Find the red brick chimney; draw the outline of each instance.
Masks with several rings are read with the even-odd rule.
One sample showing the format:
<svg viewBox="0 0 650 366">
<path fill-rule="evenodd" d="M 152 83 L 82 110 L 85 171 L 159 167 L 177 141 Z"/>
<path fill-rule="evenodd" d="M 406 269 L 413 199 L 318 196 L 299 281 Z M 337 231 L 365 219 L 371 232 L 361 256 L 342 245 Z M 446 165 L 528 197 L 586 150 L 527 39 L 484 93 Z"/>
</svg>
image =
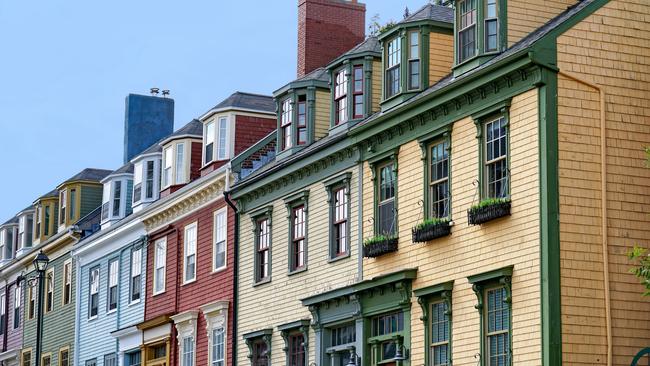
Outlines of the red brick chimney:
<svg viewBox="0 0 650 366">
<path fill-rule="evenodd" d="M 365 37 L 365 4 L 359 3 L 355 0 L 298 0 L 298 50 L 297 73 L 299 77 L 327 64 L 335 58 L 362 42 Z"/>
</svg>

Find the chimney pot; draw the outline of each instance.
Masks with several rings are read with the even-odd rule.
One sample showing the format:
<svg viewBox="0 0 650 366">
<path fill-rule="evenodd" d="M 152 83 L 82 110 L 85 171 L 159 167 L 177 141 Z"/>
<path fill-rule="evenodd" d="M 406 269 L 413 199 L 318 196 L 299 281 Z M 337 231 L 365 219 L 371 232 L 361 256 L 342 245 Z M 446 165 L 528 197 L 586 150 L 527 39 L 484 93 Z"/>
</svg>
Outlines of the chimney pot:
<svg viewBox="0 0 650 366">
<path fill-rule="evenodd" d="M 150 92 L 152 96 L 157 96 L 159 92 L 159 88 L 153 87 L 154 88 L 150 88 Z"/>
<path fill-rule="evenodd" d="M 162 90 L 162 94 L 163 98 L 165 98 L 170 95 L 170 90 L 166 89 L 164 90 Z"/>
</svg>

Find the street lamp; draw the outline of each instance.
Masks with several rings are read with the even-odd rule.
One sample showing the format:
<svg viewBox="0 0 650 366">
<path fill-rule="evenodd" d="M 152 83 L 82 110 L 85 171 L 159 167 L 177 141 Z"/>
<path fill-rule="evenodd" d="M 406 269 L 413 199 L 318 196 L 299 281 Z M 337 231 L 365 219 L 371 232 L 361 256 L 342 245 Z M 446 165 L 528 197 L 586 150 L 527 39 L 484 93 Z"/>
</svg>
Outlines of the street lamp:
<svg viewBox="0 0 650 366">
<path fill-rule="evenodd" d="M 38 283 L 38 304 L 36 344 L 36 351 L 35 355 L 36 357 L 34 365 L 36 366 L 40 366 L 41 362 L 41 349 L 43 333 L 42 335 L 43 321 L 43 308 L 44 286 L 43 281 L 45 272 L 47 269 L 49 262 L 49 258 L 41 251 L 36 256 L 32 262 L 35 270 L 37 273 L 37 277 L 26 278 L 21 276 L 18 282 L 25 281 L 31 288 L 36 280 Z"/>
</svg>

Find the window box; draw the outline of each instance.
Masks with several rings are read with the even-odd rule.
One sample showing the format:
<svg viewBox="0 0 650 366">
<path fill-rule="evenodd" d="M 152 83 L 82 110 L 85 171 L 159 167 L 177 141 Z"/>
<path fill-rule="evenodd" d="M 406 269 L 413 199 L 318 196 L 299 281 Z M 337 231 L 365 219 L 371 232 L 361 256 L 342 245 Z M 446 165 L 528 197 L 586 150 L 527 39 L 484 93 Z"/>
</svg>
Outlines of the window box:
<svg viewBox="0 0 650 366">
<path fill-rule="evenodd" d="M 479 225 L 492 220 L 505 216 L 510 215 L 511 209 L 511 201 L 508 199 L 487 199 L 482 201 L 477 205 L 471 207 L 468 211 L 468 225 Z"/>
<path fill-rule="evenodd" d="M 412 229 L 412 241 L 415 243 L 422 243 L 426 242 L 442 237 L 449 235 L 451 230 L 451 226 L 449 220 L 445 219 L 427 219 Z"/>
<path fill-rule="evenodd" d="M 364 242 L 363 253 L 364 257 L 369 258 L 374 258 L 389 253 L 394 252 L 398 250 L 398 238 L 395 236 L 389 236 L 379 235 L 372 238 L 368 239 Z"/>
</svg>

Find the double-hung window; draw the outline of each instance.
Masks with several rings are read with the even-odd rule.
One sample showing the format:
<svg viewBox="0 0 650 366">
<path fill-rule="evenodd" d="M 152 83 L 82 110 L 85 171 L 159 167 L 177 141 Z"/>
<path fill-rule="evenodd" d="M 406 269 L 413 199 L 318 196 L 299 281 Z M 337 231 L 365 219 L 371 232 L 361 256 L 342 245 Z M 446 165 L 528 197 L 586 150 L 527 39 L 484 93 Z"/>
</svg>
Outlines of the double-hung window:
<svg viewBox="0 0 650 366">
<path fill-rule="evenodd" d="M 431 331 L 430 342 L 430 364 L 435 366 L 442 365 L 449 365 L 450 355 L 450 326 L 449 311 L 447 303 L 441 300 L 430 303 L 430 327 Z"/>
<path fill-rule="evenodd" d="M 401 71 L 401 37 L 397 36 L 388 42 L 387 53 L 386 71 L 385 82 L 386 86 L 385 97 L 389 98 L 397 94 L 401 91 L 401 79 L 400 75 Z"/>
<path fill-rule="evenodd" d="M 154 273 L 154 285 L 153 294 L 155 295 L 161 293 L 165 291 L 166 275 L 166 253 L 167 249 L 166 244 L 166 238 L 162 238 L 155 241 L 155 249 L 154 264 L 155 268 Z"/>
<path fill-rule="evenodd" d="M 484 30 L 485 40 L 485 52 L 492 52 L 497 51 L 499 46 L 498 38 L 498 0 L 486 0 L 485 9 L 485 26 Z"/>
<path fill-rule="evenodd" d="M 281 117 L 281 140 L 282 142 L 281 147 L 283 151 L 290 148 L 293 146 L 292 141 L 292 132 L 293 110 L 293 102 L 291 98 L 285 99 L 282 104 Z"/>
<path fill-rule="evenodd" d="M 144 177 L 143 164 L 142 162 L 135 164 L 134 169 L 133 193 L 132 198 L 133 203 L 141 202 L 142 196 L 142 182 Z"/>
<path fill-rule="evenodd" d="M 54 272 L 52 268 L 46 272 L 45 283 L 46 287 L 45 308 L 45 313 L 51 312 L 53 310 L 54 296 Z"/>
<path fill-rule="evenodd" d="M 488 288 L 485 291 L 485 321 L 487 326 L 485 330 L 485 345 L 487 353 L 486 358 L 488 365 L 510 365 L 510 338 L 509 334 L 510 324 L 510 305 L 506 302 L 507 294 L 505 287 L 499 286 L 500 287 Z"/>
<path fill-rule="evenodd" d="M 288 351 L 289 366 L 305 366 L 305 346 L 304 348 L 305 339 L 304 334 L 300 332 L 296 332 L 289 335 L 287 340 L 288 346 Z"/>
<path fill-rule="evenodd" d="M 461 0 L 458 4 L 459 11 L 458 42 L 458 62 L 460 63 L 474 56 L 476 51 L 476 32 L 477 10 L 477 0 Z"/>
<path fill-rule="evenodd" d="M 118 293 L 118 288 L 119 264 L 118 260 L 114 259 L 109 262 L 108 267 L 108 276 L 107 311 L 109 312 L 117 309 Z"/>
<path fill-rule="evenodd" d="M 20 309 L 22 300 L 22 296 L 21 285 L 17 284 L 14 291 L 14 313 L 13 315 L 14 319 L 13 324 L 13 328 L 16 329 L 20 326 L 20 313 L 21 315 Z"/>
<path fill-rule="evenodd" d="M 68 366 L 70 365 L 69 354 L 69 348 L 65 347 L 67 348 L 60 349 L 59 352 L 59 361 L 58 365 L 61 366 Z"/>
<path fill-rule="evenodd" d="M 171 185 L 172 181 L 173 150 L 172 146 L 169 146 L 164 149 L 163 156 L 163 175 L 162 179 L 163 183 L 163 187 L 167 187 Z"/>
<path fill-rule="evenodd" d="M 346 73 L 346 69 L 341 69 L 336 73 L 335 78 L 335 94 L 334 92 L 335 100 L 335 120 L 336 124 L 345 123 L 348 119 L 348 109 L 347 107 L 348 103 L 347 99 L 348 85 L 348 77 Z"/>
<path fill-rule="evenodd" d="M 104 356 L 104 366 L 117 366 L 117 355 L 113 353 L 114 354 L 109 354 Z"/>
<path fill-rule="evenodd" d="M 23 242 L 25 235 L 25 226 L 26 216 L 22 216 L 19 218 L 18 237 L 17 248 L 18 250 L 22 248 L 23 248 Z"/>
<path fill-rule="evenodd" d="M 45 206 L 44 213 L 44 234 L 45 236 L 49 236 L 50 230 L 50 206 L 48 205 L 49 206 Z"/>
<path fill-rule="evenodd" d="M 34 240 L 40 239 L 41 228 L 42 216 L 41 218 L 42 212 L 42 206 L 39 204 L 36 208 L 36 216 L 34 232 Z"/>
<path fill-rule="evenodd" d="M 141 295 L 141 287 L 142 257 L 142 248 L 138 248 L 131 251 L 131 265 L 130 288 L 130 301 L 134 302 L 139 300 Z"/>
<path fill-rule="evenodd" d="M 60 225 L 64 225 L 65 223 L 66 216 L 67 196 L 67 191 L 68 190 L 64 189 L 60 192 L 60 212 L 59 221 Z"/>
<path fill-rule="evenodd" d="M 93 318 L 98 315 L 99 293 L 99 282 L 100 268 L 96 267 L 90 270 L 89 275 L 89 318 Z"/>
<path fill-rule="evenodd" d="M 256 225 L 255 234 L 256 234 L 255 243 L 256 251 L 255 255 L 256 269 L 255 273 L 256 279 L 255 277 L 256 283 L 270 279 L 270 265 L 271 267 L 270 258 L 270 220 L 267 216 L 263 218 L 260 218 L 255 221 Z"/>
<path fill-rule="evenodd" d="M 333 259 L 344 256 L 349 255 L 349 178 L 342 183 L 338 183 L 328 188 L 330 196 L 330 219 L 331 223 L 330 236 L 330 259 Z"/>
<path fill-rule="evenodd" d="M 64 263 L 63 272 L 63 297 L 62 301 L 63 305 L 67 305 L 71 302 L 72 288 L 71 284 L 72 276 L 72 262 L 73 261 L 69 260 Z"/>
<path fill-rule="evenodd" d="M 210 334 L 211 340 L 211 355 L 210 366 L 225 366 L 225 331 L 223 327 L 212 329 Z"/>
<path fill-rule="evenodd" d="M 149 199 L 153 198 L 154 190 L 154 162 L 155 161 L 151 160 L 146 162 L 146 179 L 145 177 L 146 187 L 145 196 L 148 200 Z"/>
<path fill-rule="evenodd" d="M 484 126 L 484 178 L 484 188 L 485 198 L 506 198 L 509 194 L 509 180 L 507 155 L 508 145 L 508 134 L 506 118 L 500 115 L 499 117 L 488 119 Z"/>
<path fill-rule="evenodd" d="M 305 268 L 306 264 L 306 213 L 305 204 L 291 208 L 291 230 L 290 267 L 290 271 L 297 271 Z"/>
<path fill-rule="evenodd" d="M 0 335 L 4 334 L 4 332 L 6 324 L 6 299 L 5 294 L 0 294 Z"/>
<path fill-rule="evenodd" d="M 307 122 L 306 99 L 306 95 L 298 95 L 297 112 L 297 120 L 296 129 L 297 141 L 297 145 L 305 145 L 307 142 Z"/>
<path fill-rule="evenodd" d="M 227 209 L 223 209 L 214 213 L 214 236 L 213 259 L 213 271 L 226 267 L 226 246 L 227 224 Z"/>
<path fill-rule="evenodd" d="M 182 366 L 194 366 L 194 338 L 191 336 L 187 336 L 182 339 L 183 344 L 182 355 Z"/>
<path fill-rule="evenodd" d="M 184 263 L 183 261 L 184 269 L 184 283 L 190 282 L 196 280 L 196 258 L 197 236 L 197 224 L 193 223 L 185 227 L 184 232 Z"/>
<path fill-rule="evenodd" d="M 41 361 L 40 365 L 45 366 L 51 366 L 51 356 L 48 354 L 41 356 Z"/>
<path fill-rule="evenodd" d="M 419 89 L 420 87 L 421 76 L 420 75 L 420 33 L 416 31 L 412 31 L 408 33 L 409 44 L 408 71 L 409 78 L 408 81 L 408 89 L 411 90 Z"/>
<path fill-rule="evenodd" d="M 364 84 L 363 77 L 364 79 L 363 65 L 355 65 L 353 68 L 353 118 L 362 118 L 364 114 Z"/>
<path fill-rule="evenodd" d="M 28 288 L 28 300 L 27 304 L 28 308 L 28 319 L 32 319 L 35 317 L 36 305 L 36 289 L 34 284 L 30 284 Z"/>
<path fill-rule="evenodd" d="M 116 218 L 120 216 L 120 212 L 121 206 L 120 208 L 122 189 L 122 181 L 118 180 L 113 182 L 113 186 L 112 209 L 112 217 Z"/>
<path fill-rule="evenodd" d="M 394 235 L 396 231 L 396 226 L 395 191 L 396 179 L 394 169 L 394 163 L 390 162 L 378 166 L 378 173 L 377 190 L 379 194 L 378 197 L 379 198 L 377 206 L 378 219 L 377 234 L 384 235 Z"/>
<path fill-rule="evenodd" d="M 211 121 L 206 123 L 205 127 L 204 146 L 204 164 L 207 164 L 213 161 L 214 148 L 215 136 L 215 122 Z"/>
<path fill-rule="evenodd" d="M 175 175 L 175 184 L 181 184 L 185 182 L 185 161 L 184 157 L 185 153 L 185 144 L 181 142 L 176 144 L 176 157 L 175 166 L 176 170 Z"/>
<path fill-rule="evenodd" d="M 269 366 L 268 351 L 268 345 L 264 340 L 260 339 L 255 339 L 252 344 L 252 366 Z"/>
<path fill-rule="evenodd" d="M 31 349 L 29 350 L 25 350 L 22 352 L 21 359 L 21 366 L 31 366 Z"/>
<path fill-rule="evenodd" d="M 77 201 L 76 192 L 76 188 L 75 190 L 74 188 L 70 190 L 70 202 L 69 213 L 69 217 L 71 220 L 75 218 L 76 212 L 76 199 Z"/>
<path fill-rule="evenodd" d="M 218 121 L 218 141 L 217 160 L 223 160 L 227 158 L 227 144 L 228 138 L 227 134 L 228 126 L 228 117 L 220 117 Z"/>
<path fill-rule="evenodd" d="M 434 218 L 447 218 L 449 215 L 449 143 L 447 139 L 435 142 L 429 146 L 429 162 L 428 166 L 429 172 L 428 192 L 429 196 L 429 217 Z"/>
</svg>

